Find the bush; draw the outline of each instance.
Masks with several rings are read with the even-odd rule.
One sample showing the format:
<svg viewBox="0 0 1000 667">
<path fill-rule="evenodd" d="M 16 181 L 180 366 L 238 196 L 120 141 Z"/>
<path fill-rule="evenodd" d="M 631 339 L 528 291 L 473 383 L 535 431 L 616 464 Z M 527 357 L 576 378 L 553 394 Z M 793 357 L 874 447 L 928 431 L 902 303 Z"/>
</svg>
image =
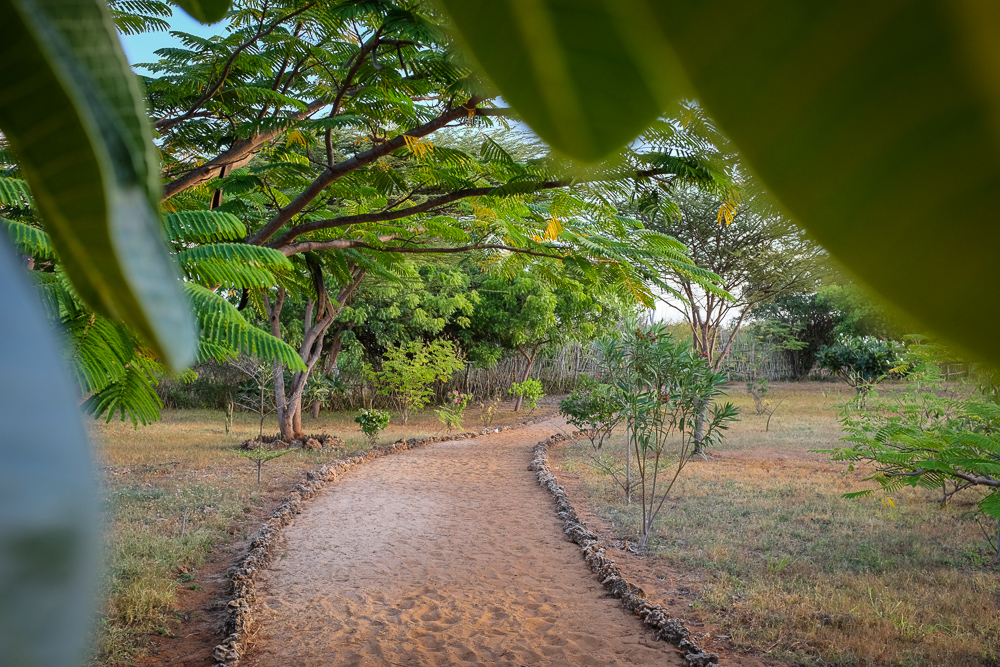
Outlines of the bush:
<svg viewBox="0 0 1000 667">
<path fill-rule="evenodd" d="M 429 401 L 433 393 L 431 386 L 435 381 L 447 381 L 452 374 L 463 367 L 462 357 L 453 342 L 439 339 L 429 342 L 415 341 L 390 347 L 386 350 L 381 369 L 377 371 L 366 367 L 365 374 L 373 381 L 379 394 L 393 398 L 399 407 L 401 423 L 407 423 L 410 411 L 424 407 Z"/>
<path fill-rule="evenodd" d="M 726 374 L 712 369 L 706 359 L 693 352 L 689 342 L 676 341 L 663 326 L 653 326 L 646 331 L 636 330 L 604 344 L 601 352 L 606 372 L 611 378 L 630 432 L 630 447 L 634 461 L 626 464 L 634 466 L 639 482 L 637 489 L 642 503 L 641 548 L 645 548 L 654 520 L 664 505 L 685 465 L 700 447 L 720 442 L 729 423 L 738 418 L 738 413 L 731 403 L 719 404 L 715 400 L 724 394 Z M 626 481 L 626 498 L 631 491 L 630 482 Z"/>
<path fill-rule="evenodd" d="M 390 415 L 388 411 L 376 409 L 366 409 L 362 408 L 359 415 L 353 420 L 359 424 L 362 431 L 368 438 L 370 446 L 375 446 L 379 433 L 385 429 L 389 423 Z"/>
<path fill-rule="evenodd" d="M 901 374 L 904 368 L 902 344 L 895 341 L 888 341 L 866 336 L 844 336 L 839 337 L 835 344 L 822 347 L 817 354 L 817 361 L 820 366 L 832 372 L 853 387 L 854 387 L 861 402 L 873 388 L 893 373 Z"/>
<path fill-rule="evenodd" d="M 588 389 L 574 391 L 560 403 L 560 414 L 566 417 L 568 423 L 585 432 L 595 451 L 600 451 L 605 440 L 622 420 L 621 403 L 612 386 L 593 383 Z"/>
<path fill-rule="evenodd" d="M 454 430 L 460 430 L 462 427 L 461 420 L 463 417 L 464 410 L 473 396 L 470 394 L 465 394 L 454 390 L 446 396 L 446 401 L 443 407 L 436 411 L 439 419 L 446 427 L 449 434 Z"/>
<path fill-rule="evenodd" d="M 520 383 L 513 383 L 511 388 L 510 393 L 516 397 L 515 410 L 516 412 L 525 402 L 532 411 L 537 407 L 538 401 L 545 396 L 541 382 L 536 379 L 530 378 Z"/>
</svg>

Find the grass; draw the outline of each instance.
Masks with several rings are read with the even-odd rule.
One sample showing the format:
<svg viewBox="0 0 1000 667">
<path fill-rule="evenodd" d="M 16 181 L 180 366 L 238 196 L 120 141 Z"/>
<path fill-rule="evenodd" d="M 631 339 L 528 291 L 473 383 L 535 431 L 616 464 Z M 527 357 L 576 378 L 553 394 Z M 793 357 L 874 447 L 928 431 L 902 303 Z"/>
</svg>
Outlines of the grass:
<svg viewBox="0 0 1000 667">
<path fill-rule="evenodd" d="M 328 433 L 346 440 L 343 449 L 317 451 L 299 450 L 264 464 L 262 484 L 257 485 L 254 464 L 236 455 L 233 449 L 243 440 L 257 435 L 258 418 L 250 414 L 235 414 L 233 427 L 227 435 L 224 412 L 207 410 L 165 410 L 162 421 L 134 430 L 129 422 L 93 423 L 91 430 L 102 472 L 106 525 L 106 571 L 101 618 L 97 632 L 94 665 L 127 665 L 148 646 L 150 634 L 172 634 L 180 619 L 194 611 L 175 608 L 178 588 L 200 589 L 198 570 L 210 553 L 246 539 L 261 518 L 306 471 L 327 461 L 359 453 L 368 443 L 353 420 L 356 413 L 322 413 L 317 421 L 306 417 L 302 428 L 308 433 Z M 408 425 L 391 424 L 378 440 L 382 442 L 444 434 L 442 427 L 432 410 L 412 414 Z M 512 413 L 509 403 L 500 406 L 492 426 L 512 424 L 527 419 L 527 412 Z M 482 430 L 478 403 L 466 409 L 466 430 Z M 555 402 L 548 400 L 534 416 L 555 413 Z M 275 434 L 277 426 L 273 416 L 265 425 L 265 434 Z"/>
<path fill-rule="evenodd" d="M 862 475 L 809 450 L 835 447 L 841 434 L 833 405 L 852 396 L 850 388 L 828 383 L 778 384 L 773 392 L 785 400 L 764 433 L 766 417 L 753 414 L 751 397 L 740 387 L 731 388 L 731 399 L 741 408 L 743 420 L 735 425 L 710 462 L 690 462 L 656 524 L 650 547 L 654 566 L 689 573 L 702 582 L 692 607 L 692 615 L 720 629 L 737 648 L 762 653 L 799 665 L 1000 665 L 1000 616 L 996 556 L 976 521 L 969 516 L 978 495 L 957 495 L 942 509 L 939 494 L 923 489 L 907 489 L 885 498 L 844 499 L 841 494 L 866 488 Z M 639 531 L 638 504 L 624 506 L 610 481 L 592 470 L 580 450 L 569 449 L 563 466 L 581 474 L 594 507 L 626 537 L 637 539 Z M 620 453 L 625 444 L 619 434 L 610 445 Z"/>
</svg>

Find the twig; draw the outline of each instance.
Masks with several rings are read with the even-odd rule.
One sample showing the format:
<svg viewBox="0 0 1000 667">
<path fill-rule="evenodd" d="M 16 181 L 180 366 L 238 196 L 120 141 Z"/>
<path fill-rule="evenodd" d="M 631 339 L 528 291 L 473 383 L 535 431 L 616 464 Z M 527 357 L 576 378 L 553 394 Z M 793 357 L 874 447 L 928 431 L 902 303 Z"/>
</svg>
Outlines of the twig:
<svg viewBox="0 0 1000 667">
<path fill-rule="evenodd" d="M 776 411 L 780 406 L 786 399 L 783 398 L 775 407 L 774 409 L 770 411 L 766 424 L 765 432 L 769 431 L 769 423 L 771 418 Z"/>
</svg>

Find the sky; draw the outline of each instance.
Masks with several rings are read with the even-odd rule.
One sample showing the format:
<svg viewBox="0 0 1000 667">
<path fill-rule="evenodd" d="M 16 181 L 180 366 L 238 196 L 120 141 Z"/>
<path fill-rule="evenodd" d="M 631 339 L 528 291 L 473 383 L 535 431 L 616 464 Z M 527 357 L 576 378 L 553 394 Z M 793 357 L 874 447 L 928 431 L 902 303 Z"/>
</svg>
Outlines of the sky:
<svg viewBox="0 0 1000 667">
<path fill-rule="evenodd" d="M 130 63 L 153 62 L 158 59 L 153 52 L 161 48 L 172 46 L 182 46 L 178 39 L 168 32 L 156 32 L 137 35 L 125 35 L 121 36 L 122 45 Z M 209 37 L 215 34 L 220 34 L 224 29 L 222 23 L 209 26 L 203 25 L 194 20 L 181 10 L 175 8 L 175 13 L 169 20 L 172 30 L 189 33 L 203 37 Z"/>
</svg>

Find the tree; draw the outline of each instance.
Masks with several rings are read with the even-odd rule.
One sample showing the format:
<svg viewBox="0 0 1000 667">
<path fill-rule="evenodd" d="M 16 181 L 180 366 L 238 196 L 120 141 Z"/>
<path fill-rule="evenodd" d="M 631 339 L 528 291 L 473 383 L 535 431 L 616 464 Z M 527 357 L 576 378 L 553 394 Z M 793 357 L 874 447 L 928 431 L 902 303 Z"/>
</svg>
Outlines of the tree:
<svg viewBox="0 0 1000 667">
<path fill-rule="evenodd" d="M 462 367 L 462 362 L 454 343 L 446 340 L 436 340 L 428 343 L 416 341 L 388 348 L 379 369 L 369 369 L 367 373 L 376 386 L 379 393 L 394 399 L 400 410 L 401 423 L 406 424 L 411 411 L 425 406 L 433 393 L 430 387 L 434 381 L 447 381 L 451 375 Z"/>
<path fill-rule="evenodd" d="M 834 344 L 837 335 L 870 336 L 881 339 L 899 339 L 897 326 L 886 312 L 856 285 L 835 283 L 822 286 L 815 292 L 784 294 L 767 303 L 760 305 L 750 316 L 752 320 L 767 327 L 784 326 L 787 336 L 802 344 L 792 349 L 786 347 L 786 353 L 792 362 L 793 372 L 796 377 L 804 377 L 813 369 L 820 348 Z"/>
<path fill-rule="evenodd" d="M 626 184 L 656 176 L 675 183 L 701 183 L 725 190 L 727 178 L 691 130 L 664 121 L 649 132 L 681 151 L 624 152 L 622 159 L 598 167 L 582 179 L 564 163 L 545 153 L 521 161 L 490 136 L 490 129 L 510 111 L 497 107 L 453 47 L 436 10 L 424 5 L 382 0 L 361 5 L 354 3 L 239 6 L 230 14 L 226 34 L 207 39 L 182 34 L 187 48 L 162 50 L 144 80 L 163 155 L 164 205 L 175 210 L 199 210 L 211 206 L 238 216 L 248 226 L 246 244 L 271 248 L 290 258 L 308 256 L 298 273 L 312 276 L 282 286 L 287 297 L 272 294 L 260 305 L 277 333 L 285 300 L 314 301 L 300 353 L 306 369 L 293 377 L 291 388 L 278 388 L 283 436 L 300 434 L 301 394 L 338 314 L 364 277 L 378 272 L 384 279 L 404 278 L 403 256 L 478 252 L 494 271 L 511 275 L 524 268 L 527 257 L 538 263 L 573 263 L 577 280 L 587 284 L 618 282 L 634 298 L 650 300 L 650 288 L 666 269 L 688 273 L 696 282 L 712 279 L 685 259 L 677 244 L 620 216 L 608 195 Z M 484 133 L 474 151 L 458 125 Z"/>
<path fill-rule="evenodd" d="M 677 202 L 678 210 L 676 217 L 669 216 L 674 203 L 668 199 L 665 212 L 663 199 L 656 190 L 648 190 L 639 200 L 638 207 L 654 217 L 652 223 L 662 230 L 666 230 L 687 246 L 692 257 L 697 264 L 719 276 L 718 289 L 708 289 L 680 275 L 675 284 L 683 300 L 666 300 L 666 304 L 683 317 L 691 332 L 695 351 L 706 359 L 712 368 L 718 370 L 728 354 L 739 330 L 754 309 L 784 294 L 792 293 L 815 283 L 821 250 L 785 220 L 767 211 L 759 212 L 753 200 L 735 208 L 729 203 L 696 191 L 688 192 Z M 725 326 L 731 331 L 728 340 L 722 341 L 721 332 Z"/>
<path fill-rule="evenodd" d="M 894 341 L 884 341 L 872 337 L 850 336 L 841 335 L 834 344 L 822 347 L 817 354 L 817 362 L 820 367 L 829 370 L 856 390 L 859 403 L 863 404 L 869 393 L 892 373 L 902 373 L 906 366 L 903 357 L 902 345 Z"/>
<path fill-rule="evenodd" d="M 84 403 L 84 410 L 98 418 L 105 415 L 109 421 L 117 414 L 137 425 L 157 421 L 162 407 L 154 387 L 169 371 L 163 362 L 130 327 L 92 311 L 72 287 L 49 234 L 43 230 L 34 196 L 11 152 L 0 143 L 0 221 L 0 226 L 21 255 L 51 319 L 59 322 L 70 343 L 68 353 Z M 277 275 L 292 268 L 286 257 L 268 248 L 252 248 L 231 242 L 245 234 L 245 227 L 231 214 L 203 211 L 169 214 L 163 219 L 171 248 L 187 280 L 184 287 L 200 326 L 198 361 L 228 361 L 243 353 L 296 366 L 299 360 L 294 350 L 251 326 L 218 292 L 277 283 Z"/>
<path fill-rule="evenodd" d="M 652 2 L 575 4 L 543 0 L 531 3 L 496 3 L 479 0 L 442 0 L 466 46 L 509 102 L 541 138 L 573 157 L 596 160 L 617 149 L 678 100 L 695 94 L 783 206 L 860 281 L 928 327 L 947 335 L 977 356 L 1000 364 L 994 333 L 1000 324 L 1000 294 L 987 267 L 996 265 L 1000 234 L 993 226 L 984 237 L 981 221 L 995 218 L 991 201 L 974 195 L 1000 182 L 1000 143 L 995 142 L 999 103 L 996 72 L 983 68 L 992 58 L 992 36 L 1000 18 L 985 6 L 947 3 L 936 0 L 871 7 L 842 3 L 821 12 L 808 11 L 792 0 L 753 6 L 733 0 L 687 3 Z M 947 264 L 946 277 L 927 268 Z M 579 57 L 581 40 L 587 43 L 587 58 Z M 961 165 L 942 174 L 941 165 Z"/>
<path fill-rule="evenodd" d="M 528 379 L 541 350 L 547 346 L 560 346 L 572 341 L 591 340 L 617 324 L 615 313 L 623 308 L 612 295 L 604 294 L 561 273 L 549 280 L 535 272 L 523 272 L 508 278 L 481 273 L 472 279 L 478 296 L 468 327 L 451 329 L 453 334 L 465 347 L 471 360 L 483 366 L 492 366 L 506 353 L 515 352 L 526 362 L 515 381 L 523 382 Z M 523 403 L 523 396 L 518 396 L 514 410 L 519 410 Z"/>
<path fill-rule="evenodd" d="M 532 21 L 510 20 L 526 6 L 471 2 L 446 1 L 461 30 L 504 93 L 556 145 L 585 157 L 599 156 L 626 141 L 692 80 L 771 185 L 851 266 L 886 295 L 990 359 L 997 359 L 993 338 L 996 295 L 986 273 L 952 272 L 949 281 L 925 269 L 943 256 L 964 256 L 966 267 L 991 267 L 996 245 L 987 238 L 991 202 L 967 193 L 995 182 L 998 166 L 993 137 L 996 101 L 985 57 L 968 56 L 988 51 L 992 16 L 972 5 L 901 4 L 861 13 L 848 4 L 815 14 L 790 5 L 782 21 L 774 21 L 775 7 L 748 9 L 729 4 L 632 6 L 604 3 L 581 12 L 568 4 L 531 9 L 557 16 L 533 40 L 517 32 Z M 103 5 L 93 0 L 51 3 L 17 0 L 1 5 L 0 127 L 11 140 L 40 196 L 55 247 L 66 258 L 70 282 L 97 313 L 122 318 L 176 372 L 195 355 L 194 329 L 165 249 L 157 247 L 153 146 L 138 110 L 143 108 Z M 58 516 L 1 532 L 12 545 L 29 531 L 62 528 L 67 567 L 35 587 L 19 586 L 3 599 L 12 655 L 41 664 L 70 664 L 83 643 L 85 616 L 80 605 L 89 576 L 86 545 L 95 543 L 93 523 L 58 509 Z M 50 395 L 60 417 L 46 420 L 60 435 L 17 452 L 18 500 L 31 506 L 27 470 L 57 472 L 39 453 L 81 451 L 85 441 L 72 416 L 71 397 L 52 361 L 58 356 L 6 254 L 0 264 L 9 288 L 4 304 L 5 320 L 20 326 L 5 333 L 17 353 L 3 356 L 4 377 L 21 392 L 4 409 L 23 420 Z M 229 3 L 184 0 L 183 5 L 204 22 L 223 18 Z M 586 58 L 558 57 L 564 35 L 593 35 Z M 77 623 L 62 625 L 64 642 L 41 642 L 32 633 L 53 623 L 52 608 Z M 260 148 L 270 127 L 232 147 L 234 160 Z M 163 3 L 142 2 L 152 17 L 132 20 L 131 26 L 162 25 Z M 61 487 L 75 509 L 92 493 L 74 482 Z M 61 470 L 85 476 L 81 457 L 63 456 Z M 31 561 L 27 551 L 11 549 L 10 572 Z M 229 56 L 221 70 L 223 82 L 248 44 Z M 944 126 L 951 130 L 929 149 L 924 139 Z M 115 16 L 118 26 L 129 26 L 130 2 Z M 230 163 L 225 159 L 193 177 L 208 177 Z M 29 442 L 31 433 L 7 431 L 13 442 Z M 261 13 L 260 36 L 276 32 Z M 59 605 L 46 606 L 44 595 L 58 591 Z M 905 212 L 906 235 L 891 213 Z M 222 88 L 213 82 L 202 96 L 208 100 Z M 919 62 L 921 77 L 898 63 Z M 961 164 L 965 168 L 943 173 L 940 164 Z M 644 44 L 658 56 L 645 61 Z M 938 194 L 928 206 L 920 195 Z M 34 358 L 30 370 L 19 359 Z"/>
<path fill-rule="evenodd" d="M 737 419 L 738 411 L 729 403 L 719 405 L 715 400 L 724 393 L 725 374 L 713 369 L 704 358 L 696 354 L 689 343 L 676 341 L 662 326 L 656 325 L 646 330 L 625 331 L 617 340 L 610 341 L 602 348 L 603 362 L 618 395 L 616 402 L 623 413 L 630 432 L 630 443 L 639 479 L 638 488 L 642 504 L 641 547 L 645 547 L 654 522 L 685 466 L 699 445 L 714 443 L 721 439 L 730 422 Z M 626 493 L 633 485 L 628 483 Z"/>
</svg>

